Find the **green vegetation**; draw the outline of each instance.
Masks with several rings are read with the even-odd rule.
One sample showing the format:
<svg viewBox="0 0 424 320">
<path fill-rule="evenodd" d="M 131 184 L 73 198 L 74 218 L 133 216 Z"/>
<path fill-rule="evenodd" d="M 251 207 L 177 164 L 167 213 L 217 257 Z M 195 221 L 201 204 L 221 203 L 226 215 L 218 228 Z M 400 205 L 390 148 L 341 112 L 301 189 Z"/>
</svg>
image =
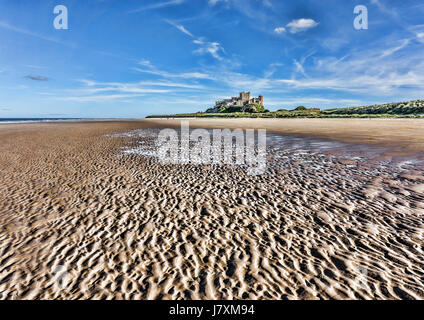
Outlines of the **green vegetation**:
<svg viewBox="0 0 424 320">
<path fill-rule="evenodd" d="M 331 110 L 335 114 L 382 114 L 405 115 L 420 114 L 424 114 L 424 100 L 414 100 L 412 101 L 406 102 L 392 103 L 380 105 L 365 106 L 336 109 Z"/>
<path fill-rule="evenodd" d="M 269 111 L 262 106 L 256 105 L 241 106 L 221 107 L 219 110 L 211 108 L 204 112 L 170 115 L 156 115 L 148 116 L 148 118 L 192 118 L 196 117 L 205 118 L 424 118 L 424 100 L 414 100 L 414 101 L 394 103 L 378 105 L 343 108 L 322 110 L 309 108 L 302 106 L 290 111 L 283 109 L 273 112 Z"/>
<path fill-rule="evenodd" d="M 244 105 L 225 106 L 221 106 L 213 108 L 208 109 L 207 108 L 206 113 L 216 114 L 214 113 L 235 113 L 239 112 L 244 113 L 261 113 L 270 112 L 267 110 L 262 106 L 258 104 L 249 104 L 249 105 L 242 106 Z"/>
</svg>

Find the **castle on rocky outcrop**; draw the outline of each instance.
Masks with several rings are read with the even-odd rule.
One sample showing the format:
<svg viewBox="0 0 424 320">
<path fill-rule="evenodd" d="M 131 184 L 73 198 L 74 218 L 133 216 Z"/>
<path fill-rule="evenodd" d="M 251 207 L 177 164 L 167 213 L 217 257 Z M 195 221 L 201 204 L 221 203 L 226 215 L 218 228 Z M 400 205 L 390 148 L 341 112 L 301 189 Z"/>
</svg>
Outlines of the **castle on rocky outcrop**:
<svg viewBox="0 0 424 320">
<path fill-rule="evenodd" d="M 233 97 L 229 99 L 225 99 L 220 101 L 216 101 L 215 108 L 223 107 L 238 106 L 244 106 L 252 104 L 256 104 L 262 107 L 263 107 L 263 96 L 259 96 L 258 98 L 250 98 L 250 92 L 240 92 L 240 95 L 237 97 Z"/>
</svg>

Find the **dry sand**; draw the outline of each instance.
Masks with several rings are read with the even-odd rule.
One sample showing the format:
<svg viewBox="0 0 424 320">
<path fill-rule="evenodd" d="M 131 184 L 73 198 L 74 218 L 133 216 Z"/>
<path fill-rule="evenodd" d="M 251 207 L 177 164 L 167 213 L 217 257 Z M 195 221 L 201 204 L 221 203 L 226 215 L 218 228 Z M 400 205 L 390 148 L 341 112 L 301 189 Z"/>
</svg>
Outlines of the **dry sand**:
<svg viewBox="0 0 424 320">
<path fill-rule="evenodd" d="M 122 147 L 142 143 L 144 139 L 114 138 L 106 135 L 147 127 L 157 127 L 158 121 L 142 121 L 24 124 L 0 125 L 0 299 L 7 299 L 243 299 L 424 299 L 424 175 L 415 165 L 395 166 L 341 159 L 334 155 L 301 155 L 286 158 L 284 168 L 272 167 L 265 175 L 249 176 L 239 167 L 212 168 L 208 166 L 158 164 L 154 159 L 133 155 L 119 156 Z M 423 150 L 423 125 L 415 120 L 272 120 L 268 122 L 236 119 L 227 121 L 198 120 L 189 122 L 194 126 L 260 127 L 291 134 L 311 135 L 354 142 L 368 142 L 403 148 L 410 156 Z M 164 120 L 161 125 L 172 124 L 174 120 Z"/>
</svg>

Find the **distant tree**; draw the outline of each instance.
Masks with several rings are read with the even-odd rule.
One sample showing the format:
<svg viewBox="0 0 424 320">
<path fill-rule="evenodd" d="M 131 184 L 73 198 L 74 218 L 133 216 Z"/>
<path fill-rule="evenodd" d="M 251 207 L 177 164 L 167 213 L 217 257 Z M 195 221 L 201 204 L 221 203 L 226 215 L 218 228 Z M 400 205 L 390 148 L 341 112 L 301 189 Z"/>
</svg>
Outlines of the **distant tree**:
<svg viewBox="0 0 424 320">
<path fill-rule="evenodd" d="M 298 107 L 293 110 L 299 111 L 303 111 L 308 109 L 304 106 L 298 106 Z"/>
</svg>

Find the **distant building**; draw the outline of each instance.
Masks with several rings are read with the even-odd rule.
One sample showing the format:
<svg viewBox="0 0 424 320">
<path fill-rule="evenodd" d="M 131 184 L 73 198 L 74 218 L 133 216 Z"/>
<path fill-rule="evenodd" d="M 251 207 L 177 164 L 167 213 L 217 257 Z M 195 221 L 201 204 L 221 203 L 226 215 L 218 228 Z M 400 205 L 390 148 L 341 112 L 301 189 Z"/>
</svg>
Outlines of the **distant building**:
<svg viewBox="0 0 424 320">
<path fill-rule="evenodd" d="M 320 108 L 310 108 L 307 110 L 314 111 L 320 111 Z"/>
<path fill-rule="evenodd" d="M 218 108 L 223 106 L 227 107 L 234 106 L 243 106 L 251 104 L 256 104 L 260 106 L 263 106 L 263 96 L 260 96 L 256 98 L 250 98 L 250 92 L 240 92 L 240 95 L 237 97 L 233 97 L 229 99 L 219 100 L 221 101 L 216 101 L 215 108 Z"/>
</svg>

